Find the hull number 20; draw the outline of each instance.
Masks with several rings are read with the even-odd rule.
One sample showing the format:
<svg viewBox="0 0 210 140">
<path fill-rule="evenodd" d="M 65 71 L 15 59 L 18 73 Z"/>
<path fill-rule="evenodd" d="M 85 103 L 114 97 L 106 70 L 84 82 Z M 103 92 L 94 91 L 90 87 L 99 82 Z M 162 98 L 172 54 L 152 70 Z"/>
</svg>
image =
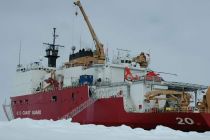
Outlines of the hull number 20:
<svg viewBox="0 0 210 140">
<path fill-rule="evenodd" d="M 176 120 L 177 120 L 177 124 L 180 125 L 193 125 L 194 123 L 193 119 L 189 118 L 185 118 L 177 117 Z"/>
</svg>

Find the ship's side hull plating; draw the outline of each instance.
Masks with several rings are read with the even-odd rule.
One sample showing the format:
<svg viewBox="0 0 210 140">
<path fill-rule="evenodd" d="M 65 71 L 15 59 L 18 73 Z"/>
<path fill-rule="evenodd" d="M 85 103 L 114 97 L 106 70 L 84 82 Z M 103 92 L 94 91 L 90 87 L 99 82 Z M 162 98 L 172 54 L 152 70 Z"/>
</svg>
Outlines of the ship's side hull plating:
<svg viewBox="0 0 210 140">
<path fill-rule="evenodd" d="M 138 127 L 146 129 L 152 129 L 159 125 L 163 125 L 175 129 L 186 131 L 205 131 L 210 130 L 210 114 L 206 113 L 184 112 L 150 112 L 140 113 L 126 112 L 124 108 L 123 97 L 111 97 L 113 98 L 99 99 L 94 103 L 83 110 L 73 117 L 73 122 L 78 122 L 82 124 L 93 124 L 111 126 L 115 126 L 126 125 L 134 128 Z M 15 97 L 11 97 L 12 105 L 12 109 L 14 118 L 21 118 L 44 119 L 49 119 L 58 120 L 78 106 L 88 100 L 89 96 L 89 90 L 88 86 L 81 86 L 83 87 L 67 88 L 62 90 L 58 90 L 54 91 Z"/>
<path fill-rule="evenodd" d="M 179 112 L 159 112 L 137 113 L 131 113 L 125 112 L 124 108 L 123 107 L 123 99 L 121 98 L 114 98 L 110 99 L 102 99 L 98 100 L 95 104 L 89 107 L 85 110 L 73 118 L 73 121 L 82 123 L 83 124 L 89 124 L 91 123 L 100 125 L 113 126 L 119 126 L 124 124 L 133 128 L 137 128 L 138 127 L 146 129 L 154 129 L 157 125 L 161 125 L 169 127 L 174 129 L 186 131 L 205 131 L 210 130 L 210 114 L 204 113 L 199 113 L 187 112 L 183 113 Z"/>
</svg>

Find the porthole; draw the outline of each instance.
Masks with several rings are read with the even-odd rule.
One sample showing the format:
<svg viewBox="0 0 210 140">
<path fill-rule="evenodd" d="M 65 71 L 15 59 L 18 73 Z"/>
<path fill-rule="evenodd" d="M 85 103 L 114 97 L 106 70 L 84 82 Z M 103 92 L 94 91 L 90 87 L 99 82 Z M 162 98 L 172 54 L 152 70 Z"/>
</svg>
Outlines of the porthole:
<svg viewBox="0 0 210 140">
<path fill-rule="evenodd" d="M 52 96 L 51 99 L 52 102 L 56 102 L 57 100 L 57 96 Z"/>
</svg>

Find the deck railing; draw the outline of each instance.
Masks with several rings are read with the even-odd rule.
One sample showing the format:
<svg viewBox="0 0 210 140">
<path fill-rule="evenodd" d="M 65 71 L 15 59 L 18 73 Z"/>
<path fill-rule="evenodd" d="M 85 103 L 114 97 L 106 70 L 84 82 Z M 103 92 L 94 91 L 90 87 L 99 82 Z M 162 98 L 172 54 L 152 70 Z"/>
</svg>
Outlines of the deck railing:
<svg viewBox="0 0 210 140">
<path fill-rule="evenodd" d="M 163 109 L 153 108 L 145 110 L 145 113 L 171 113 L 169 112 L 174 113 L 210 113 L 210 109 L 199 109 L 195 107 L 191 107 L 187 109 L 175 108 L 167 109 Z"/>
</svg>

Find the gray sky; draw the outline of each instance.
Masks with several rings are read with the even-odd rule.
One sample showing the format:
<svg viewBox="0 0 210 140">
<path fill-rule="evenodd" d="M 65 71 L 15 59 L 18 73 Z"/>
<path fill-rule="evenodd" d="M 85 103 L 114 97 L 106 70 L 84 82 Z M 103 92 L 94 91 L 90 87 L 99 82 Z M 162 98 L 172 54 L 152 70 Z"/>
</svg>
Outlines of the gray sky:
<svg viewBox="0 0 210 140">
<path fill-rule="evenodd" d="M 132 54 L 136 54 L 142 51 L 150 51 L 152 56 L 151 67 L 156 71 L 160 71 L 174 73 L 178 74 L 178 77 L 166 76 L 169 80 L 171 80 L 208 85 L 210 84 L 210 67 L 209 63 L 210 57 L 209 53 L 210 51 L 210 1 L 208 0 L 127 0 L 81 0 L 82 3 L 100 39 L 112 53 L 116 48 L 128 49 L 132 51 Z M 26 64 L 38 60 L 39 57 L 44 55 L 44 47 L 42 42 L 52 42 L 52 28 L 56 26 L 59 36 L 58 43 L 66 46 L 60 52 L 61 57 L 59 62 L 67 61 L 71 46 L 74 44 L 79 48 L 79 38 L 82 37 L 82 46 L 86 47 L 93 44 L 86 26 L 80 14 L 77 18 L 73 16 L 75 9 L 71 0 L 0 0 L 0 49 L 1 47 L 0 63 L 1 67 L 0 72 L 0 104 L 12 94 L 12 85 L 18 60 L 19 41 L 22 40 L 22 48 L 21 63 Z M 0 120 L 4 117 L 1 107 L 0 112 Z"/>
</svg>

